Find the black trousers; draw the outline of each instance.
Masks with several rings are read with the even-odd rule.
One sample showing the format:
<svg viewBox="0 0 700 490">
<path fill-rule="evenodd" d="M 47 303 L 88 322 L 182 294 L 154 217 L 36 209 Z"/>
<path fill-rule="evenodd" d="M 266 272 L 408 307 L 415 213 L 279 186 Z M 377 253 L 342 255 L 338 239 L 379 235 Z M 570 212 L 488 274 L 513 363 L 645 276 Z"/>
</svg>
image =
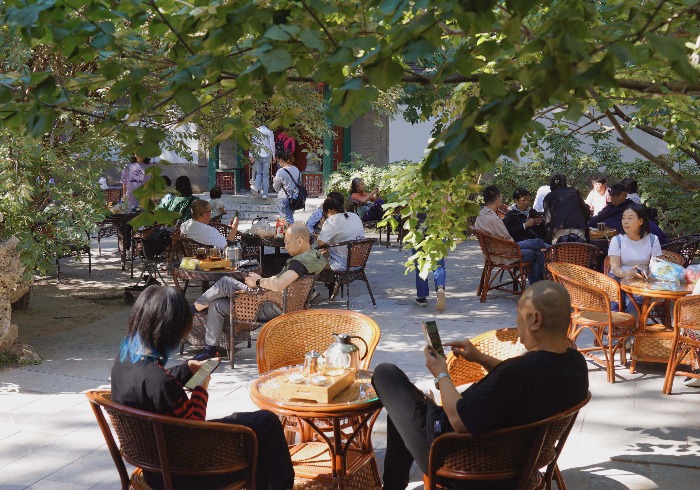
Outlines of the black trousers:
<svg viewBox="0 0 700 490">
<path fill-rule="evenodd" d="M 258 445 L 258 453 L 256 473 L 256 490 L 282 490 L 291 489 L 294 484 L 294 471 L 289 450 L 282 425 L 278 416 L 269 411 L 260 410 L 255 412 L 235 413 L 229 416 L 215 421 L 219 422 L 243 425 L 253 430 L 256 434 Z"/>
<path fill-rule="evenodd" d="M 443 432 L 452 431 L 451 427 L 442 427 L 445 423 L 444 411 L 422 393 L 397 366 L 390 364 L 380 364 L 374 371 L 372 383 L 382 403 L 387 411 L 387 445 L 384 463 L 383 488 L 387 490 L 405 489 L 409 483 L 411 465 L 415 461 L 423 472 L 427 474 L 430 447 L 436 436 Z"/>
<path fill-rule="evenodd" d="M 292 489 L 294 482 L 294 472 L 288 447 L 284 434 L 282 425 L 277 415 L 269 411 L 262 410 L 254 412 L 235 413 L 226 417 L 212 421 L 246 426 L 255 432 L 258 444 L 257 466 L 255 475 L 256 481 L 256 490 L 281 490 Z M 205 477 L 180 477 L 174 480 L 174 487 L 178 490 L 217 488 L 236 481 L 243 476 L 239 473 Z M 163 488 L 163 479 L 160 473 L 145 472 L 146 480 L 152 488 L 158 490 Z"/>
</svg>

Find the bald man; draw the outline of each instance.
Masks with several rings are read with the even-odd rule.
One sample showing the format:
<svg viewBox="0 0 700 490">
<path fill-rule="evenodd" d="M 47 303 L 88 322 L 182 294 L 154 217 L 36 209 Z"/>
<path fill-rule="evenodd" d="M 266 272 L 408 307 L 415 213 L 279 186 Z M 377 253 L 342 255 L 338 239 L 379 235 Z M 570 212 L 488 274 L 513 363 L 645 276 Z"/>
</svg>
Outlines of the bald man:
<svg viewBox="0 0 700 490">
<path fill-rule="evenodd" d="M 447 432 L 468 432 L 476 436 L 497 429 L 535 422 L 572 407 L 584 399 L 588 390 L 588 376 L 586 363 L 582 355 L 574 349 L 567 336 L 571 307 L 569 295 L 562 285 L 549 281 L 539 281 L 525 290 L 517 304 L 517 329 L 520 340 L 527 350 L 524 355 L 502 361 L 480 352 L 466 339 L 443 344 L 451 347 L 454 354 L 482 365 L 488 372 L 487 376 L 460 394 L 447 373 L 446 361 L 427 346 L 424 350 L 427 368 L 433 375 L 442 400 L 442 408 L 415 387 L 399 368 L 391 364 L 380 364 L 374 371 L 373 384 L 387 412 L 387 446 L 383 473 L 384 489 L 404 489 L 408 485 L 411 464 L 415 460 L 423 472 L 427 474 L 430 445 L 436 437 Z M 493 488 L 511 488 L 516 482 L 493 481 Z"/>
<path fill-rule="evenodd" d="M 291 225 L 286 231 L 284 240 L 286 250 L 291 256 L 280 273 L 273 277 L 263 278 L 255 273 L 248 273 L 244 283 L 230 277 L 224 277 L 218 280 L 213 286 L 197 299 L 194 305 L 196 310 L 201 311 L 208 308 L 207 321 L 205 337 L 205 347 L 193 359 L 202 360 L 222 356 L 218 344 L 225 321 L 230 316 L 230 297 L 235 291 L 261 288 L 273 291 L 282 291 L 298 278 L 310 274 L 315 274 L 326 268 L 327 260 L 319 251 L 310 249 L 310 235 L 305 223 L 299 222 Z M 262 304 L 258 314 L 258 321 L 266 322 L 282 313 L 281 309 L 274 303 L 267 302 Z"/>
</svg>

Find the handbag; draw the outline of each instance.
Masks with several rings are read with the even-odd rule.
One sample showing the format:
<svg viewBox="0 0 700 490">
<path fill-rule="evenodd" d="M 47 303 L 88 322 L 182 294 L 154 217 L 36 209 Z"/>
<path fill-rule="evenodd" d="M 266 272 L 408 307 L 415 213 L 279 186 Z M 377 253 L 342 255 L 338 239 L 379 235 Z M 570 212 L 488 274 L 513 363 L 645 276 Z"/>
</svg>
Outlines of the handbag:
<svg viewBox="0 0 700 490">
<path fill-rule="evenodd" d="M 290 208 L 293 210 L 297 210 L 305 208 L 305 201 L 308 196 L 308 192 L 306 188 L 297 181 L 295 181 L 291 173 L 285 168 L 285 170 L 296 185 L 296 189 L 291 196 L 287 190 L 284 186 L 282 187 L 288 199 Z"/>
</svg>

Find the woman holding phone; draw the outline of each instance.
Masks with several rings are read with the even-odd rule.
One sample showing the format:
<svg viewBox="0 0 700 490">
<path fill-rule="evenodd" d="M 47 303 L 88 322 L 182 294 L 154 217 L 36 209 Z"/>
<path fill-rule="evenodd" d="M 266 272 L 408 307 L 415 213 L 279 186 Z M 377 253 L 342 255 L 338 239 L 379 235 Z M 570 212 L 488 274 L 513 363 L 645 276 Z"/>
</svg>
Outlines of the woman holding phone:
<svg viewBox="0 0 700 490">
<path fill-rule="evenodd" d="M 612 238 L 610 242 L 608 254 L 610 258 L 610 275 L 619 281 L 623 278 L 628 277 L 644 279 L 648 274 L 651 257 L 657 257 L 663 254 L 658 237 L 650 232 L 650 221 L 648 209 L 643 205 L 634 203 L 630 205 L 622 214 L 622 225 L 623 233 Z M 626 305 L 625 310 L 632 314 L 635 310 L 630 299 L 623 293 Z"/>
<path fill-rule="evenodd" d="M 131 407 L 162 415 L 195 420 L 205 420 L 208 398 L 209 375 L 205 376 L 188 397 L 183 387 L 190 379 L 207 361 L 197 361 L 191 360 L 165 368 L 169 358 L 192 328 L 192 314 L 186 299 L 173 288 L 151 285 L 143 291 L 134 305 L 128 320 L 127 333 L 120 345 L 120 351 L 111 370 L 112 401 Z M 277 416 L 267 411 L 234 414 L 214 421 L 243 425 L 252 429 L 257 435 L 259 452 L 256 471 L 256 489 L 287 489 L 293 486 L 294 473 L 282 426 Z M 235 481 L 240 477 L 236 473 L 206 477 L 179 477 L 175 485 L 175 489 L 211 488 Z M 159 489 L 164 487 L 161 473 L 143 471 L 145 479 L 152 488 Z"/>
</svg>

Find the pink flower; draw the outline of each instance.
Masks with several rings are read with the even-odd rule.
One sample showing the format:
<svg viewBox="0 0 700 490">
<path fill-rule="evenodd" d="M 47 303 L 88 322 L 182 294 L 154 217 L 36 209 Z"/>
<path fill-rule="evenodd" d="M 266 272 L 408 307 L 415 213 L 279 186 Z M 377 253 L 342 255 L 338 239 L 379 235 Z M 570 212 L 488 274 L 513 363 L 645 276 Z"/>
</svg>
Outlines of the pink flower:
<svg viewBox="0 0 700 490">
<path fill-rule="evenodd" d="M 445 215 L 447 213 L 447 209 L 448 208 L 444 207 L 443 206 L 442 211 Z"/>
</svg>

